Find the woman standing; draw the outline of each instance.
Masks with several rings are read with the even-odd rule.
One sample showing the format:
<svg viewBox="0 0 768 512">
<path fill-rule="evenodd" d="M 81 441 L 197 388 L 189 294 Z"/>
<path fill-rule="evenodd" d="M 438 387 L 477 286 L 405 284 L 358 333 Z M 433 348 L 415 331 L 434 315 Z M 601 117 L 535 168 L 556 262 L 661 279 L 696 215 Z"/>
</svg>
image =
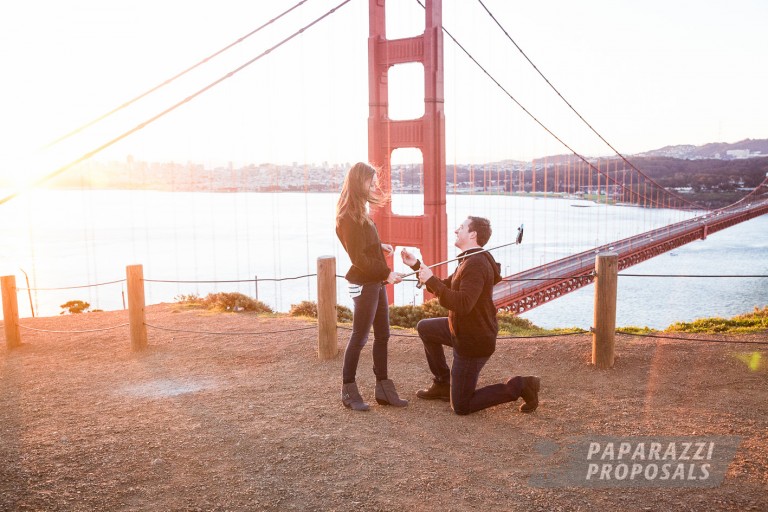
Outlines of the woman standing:
<svg viewBox="0 0 768 512">
<path fill-rule="evenodd" d="M 394 251 L 391 245 L 381 243 L 376 227 L 368 213 L 368 205 L 381 206 L 385 200 L 377 195 L 376 170 L 368 164 L 359 162 L 352 167 L 345 178 L 336 209 L 336 233 L 351 261 L 352 265 L 345 276 L 349 284 L 349 292 L 354 304 L 352 332 L 345 351 L 342 376 L 343 382 L 341 394 L 343 405 L 357 411 L 367 411 L 369 407 L 360 394 L 355 381 L 360 354 L 367 341 L 372 326 L 374 334 L 373 353 L 373 370 L 376 377 L 375 397 L 378 404 L 402 407 L 407 405 L 407 400 L 400 399 L 387 373 L 387 347 L 390 334 L 388 302 L 385 285 L 402 282 L 402 276 L 388 268 L 385 257 Z"/>
</svg>

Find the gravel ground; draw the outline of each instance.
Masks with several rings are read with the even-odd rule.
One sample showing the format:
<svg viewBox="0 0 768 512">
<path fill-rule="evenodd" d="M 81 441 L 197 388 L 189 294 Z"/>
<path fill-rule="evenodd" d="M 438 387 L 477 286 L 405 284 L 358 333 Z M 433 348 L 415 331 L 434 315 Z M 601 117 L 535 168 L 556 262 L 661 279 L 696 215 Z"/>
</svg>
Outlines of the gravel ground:
<svg viewBox="0 0 768 512">
<path fill-rule="evenodd" d="M 313 327 L 303 319 L 258 317 L 250 314 L 216 314 L 162 303 L 147 308 L 149 347 L 144 353 L 131 353 L 128 327 L 85 333 L 53 333 L 22 329 L 23 346 L 10 351 L 0 346 L 0 510 L 483 510 L 768 510 L 768 347 L 618 336 L 616 365 L 610 370 L 596 370 L 590 363 L 590 335 L 499 341 L 497 351 L 481 374 L 481 385 L 498 382 L 512 374 L 536 374 L 542 377 L 541 405 L 535 414 L 521 414 L 513 403 L 465 416 L 454 416 L 447 403 L 417 400 L 414 392 L 430 380 L 419 339 L 396 336 L 390 340 L 390 376 L 410 405 L 402 410 L 374 403 L 370 345 L 364 349 L 357 381 L 372 407 L 366 414 L 344 409 L 339 400 L 341 357 L 321 362 L 316 357 L 316 329 L 255 335 L 201 334 L 158 329 L 228 332 L 269 332 Z M 704 488 L 629 486 L 592 488 L 581 485 L 542 487 L 535 477 L 565 467 L 569 445 L 597 436 L 732 436 L 741 442 L 721 484 Z M 124 311 L 21 320 L 25 327 L 64 331 L 98 329 L 128 322 Z M 343 348 L 350 331 L 339 330 L 339 346 Z M 739 340 L 766 341 L 766 335 L 751 335 Z"/>
</svg>

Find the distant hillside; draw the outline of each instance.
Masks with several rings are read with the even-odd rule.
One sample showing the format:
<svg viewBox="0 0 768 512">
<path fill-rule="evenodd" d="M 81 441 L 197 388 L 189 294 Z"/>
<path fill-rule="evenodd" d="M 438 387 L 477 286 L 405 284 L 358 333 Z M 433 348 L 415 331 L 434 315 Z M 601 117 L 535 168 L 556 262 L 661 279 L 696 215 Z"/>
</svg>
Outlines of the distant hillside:
<svg viewBox="0 0 768 512">
<path fill-rule="evenodd" d="M 139 161 L 129 156 L 124 161 L 102 162 L 91 160 L 48 182 L 45 186 L 54 188 L 123 189 L 141 189 L 171 191 L 240 192 L 262 192 L 285 191 L 338 193 L 350 164 L 312 164 L 300 165 L 250 164 L 237 168 L 232 166 L 208 168 L 199 163 L 149 162 Z M 726 206 L 743 197 L 764 180 L 768 172 L 768 139 L 747 139 L 736 143 L 710 143 L 702 146 L 684 145 L 670 146 L 627 157 L 631 166 L 616 156 L 587 159 L 602 169 L 609 169 L 619 181 L 632 182 L 633 166 L 665 188 L 674 189 L 696 203 L 710 207 Z M 507 192 L 526 193 L 537 191 L 576 192 L 576 181 L 569 181 L 562 169 L 581 169 L 581 162 L 573 155 L 563 154 L 537 158 L 526 162 L 509 159 L 492 163 L 450 164 L 445 174 L 449 191 L 460 193 L 488 192 L 499 193 Z M 418 164 L 392 165 L 392 190 L 396 193 L 420 193 L 423 189 L 423 167 Z M 0 187 L 9 186 L 0 180 Z M 547 170 L 555 172 L 533 172 Z"/>
<path fill-rule="evenodd" d="M 631 166 L 616 156 L 588 159 L 593 163 L 612 170 L 619 180 L 633 172 L 632 165 L 663 187 L 675 190 L 691 201 L 710 208 L 724 207 L 744 197 L 768 176 L 768 140 L 747 140 L 736 143 L 712 143 L 701 146 L 684 145 L 670 146 L 638 155 L 627 156 Z M 488 171 L 482 166 L 460 166 L 446 177 L 450 186 L 455 178 L 460 185 L 470 185 L 476 190 L 492 189 L 499 186 L 507 190 L 533 191 L 532 162 L 507 161 L 495 163 Z M 535 190 L 566 190 L 563 183 L 556 184 L 557 174 L 554 166 L 567 166 L 573 163 L 574 155 L 551 155 L 544 158 L 539 158 L 534 161 L 537 170 L 550 169 L 549 175 L 540 171 L 536 177 Z M 498 169 L 524 171 L 524 175 L 510 182 L 497 179 Z"/>
<path fill-rule="evenodd" d="M 637 157 L 666 157 L 691 160 L 704 159 L 732 160 L 768 156 L 768 139 L 747 139 L 734 143 L 726 143 L 722 142 L 710 143 L 701 146 L 687 145 L 681 145 L 667 146 L 635 155 Z"/>
</svg>

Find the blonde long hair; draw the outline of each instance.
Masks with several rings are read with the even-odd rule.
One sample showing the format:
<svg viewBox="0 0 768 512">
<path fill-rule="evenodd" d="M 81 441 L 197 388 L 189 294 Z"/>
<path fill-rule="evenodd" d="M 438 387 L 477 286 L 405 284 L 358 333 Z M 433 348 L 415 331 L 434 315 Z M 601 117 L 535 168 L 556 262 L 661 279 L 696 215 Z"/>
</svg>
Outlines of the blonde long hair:
<svg viewBox="0 0 768 512">
<path fill-rule="evenodd" d="M 348 216 L 354 221 L 361 224 L 366 223 L 373 223 L 368 213 L 367 204 L 379 207 L 386 203 L 386 198 L 377 190 L 374 194 L 365 184 L 368 179 L 375 179 L 377 171 L 372 165 L 362 162 L 358 162 L 351 167 L 344 180 L 340 196 L 337 202 L 336 213 L 336 225 L 339 226 L 341 217 Z"/>
</svg>

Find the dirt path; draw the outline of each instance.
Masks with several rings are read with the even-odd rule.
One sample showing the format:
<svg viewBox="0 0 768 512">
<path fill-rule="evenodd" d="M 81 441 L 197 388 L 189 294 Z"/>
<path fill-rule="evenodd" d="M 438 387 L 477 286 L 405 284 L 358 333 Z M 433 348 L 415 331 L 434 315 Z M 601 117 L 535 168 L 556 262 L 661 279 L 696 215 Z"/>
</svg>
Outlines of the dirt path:
<svg viewBox="0 0 768 512">
<path fill-rule="evenodd" d="M 339 399 L 341 357 L 325 363 L 315 359 L 315 329 L 262 335 L 201 335 L 149 328 L 150 348 L 143 354 L 131 354 L 127 326 L 112 330 L 80 334 L 50 333 L 22 330 L 24 345 L 12 351 L 0 346 L 0 510 L 566 510 L 768 510 L 768 347 L 618 337 L 616 365 L 613 370 L 599 371 L 590 366 L 591 336 L 499 341 L 498 349 L 481 376 L 481 385 L 497 382 L 511 374 L 539 374 L 542 378 L 542 405 L 532 416 L 518 413 L 517 404 L 495 407 L 463 418 L 452 414 L 447 403 L 417 400 L 414 391 L 430 381 L 419 339 L 395 337 L 390 342 L 390 375 L 411 404 L 405 410 L 379 406 L 373 401 L 370 345 L 363 353 L 357 382 L 373 406 L 368 414 L 344 410 Z M 726 436 L 739 439 L 738 449 L 723 482 L 715 487 L 541 487 L 534 478 L 567 466 L 568 446 L 597 436 Z M 260 318 L 246 314 L 214 314 L 161 304 L 147 308 L 147 323 L 158 327 L 204 331 L 281 331 L 312 326 L 304 320 L 285 318 Z M 39 329 L 84 330 L 114 326 L 128 321 L 126 311 L 21 320 L 24 325 Z M 339 330 L 339 345 L 345 344 L 349 331 Z M 765 336 L 743 336 L 747 340 L 765 340 Z"/>
</svg>

